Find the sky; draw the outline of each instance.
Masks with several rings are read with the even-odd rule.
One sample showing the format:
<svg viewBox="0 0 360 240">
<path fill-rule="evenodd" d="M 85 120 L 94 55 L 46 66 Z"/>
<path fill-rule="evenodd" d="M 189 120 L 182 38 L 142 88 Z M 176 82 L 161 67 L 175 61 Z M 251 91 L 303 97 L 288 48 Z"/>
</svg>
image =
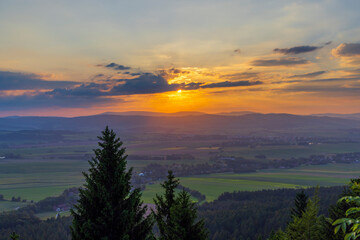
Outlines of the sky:
<svg viewBox="0 0 360 240">
<path fill-rule="evenodd" d="M 0 0 L 0 116 L 21 115 L 58 116 L 71 116 L 90 115 L 105 112 L 144 111 L 164 112 L 197 111 L 209 113 L 247 111 L 266 113 L 312 114 L 319 113 L 355 113 L 360 111 L 360 0 L 271 0 L 191 0 L 134 0 L 40 1 Z"/>
</svg>

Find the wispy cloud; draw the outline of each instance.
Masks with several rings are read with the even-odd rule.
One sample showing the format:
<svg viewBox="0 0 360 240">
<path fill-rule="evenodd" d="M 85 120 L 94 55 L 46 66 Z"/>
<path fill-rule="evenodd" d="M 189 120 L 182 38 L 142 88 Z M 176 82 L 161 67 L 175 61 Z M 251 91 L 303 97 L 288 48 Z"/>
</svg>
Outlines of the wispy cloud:
<svg viewBox="0 0 360 240">
<path fill-rule="evenodd" d="M 242 49 L 238 48 L 234 50 L 233 53 L 235 55 L 240 55 L 242 51 L 240 50 Z"/>
<path fill-rule="evenodd" d="M 360 94 L 360 87 L 354 87 L 334 86 L 315 86 L 303 85 L 300 85 L 296 86 L 290 86 L 286 88 L 281 89 L 277 89 L 278 91 L 285 92 L 295 92 L 300 93 L 298 92 L 313 94 L 319 94 L 319 95 L 328 97 L 329 95 L 334 97 L 335 96 L 359 96 Z"/>
<path fill-rule="evenodd" d="M 313 46 L 295 46 L 297 47 L 287 48 L 276 48 L 273 50 L 274 52 L 283 54 L 287 55 L 298 54 L 310 52 L 314 51 L 323 47 Z"/>
<path fill-rule="evenodd" d="M 180 75 L 189 74 L 190 72 L 191 71 L 184 70 L 177 68 L 171 67 L 173 68 L 165 69 L 158 70 L 158 74 L 166 79 L 168 79 L 176 77 Z"/>
<path fill-rule="evenodd" d="M 240 73 L 236 73 L 220 75 L 221 78 L 223 78 L 231 80 L 235 80 L 250 79 L 255 79 L 259 78 L 259 73 L 257 72 L 238 72 Z"/>
<path fill-rule="evenodd" d="M 206 84 L 199 87 L 204 88 L 217 88 L 230 87 L 247 86 L 251 86 L 263 84 L 263 82 L 259 81 L 253 81 L 255 82 L 247 81 L 226 81 L 222 82 L 214 83 L 210 84 Z"/>
<path fill-rule="evenodd" d="M 318 72 L 314 72 L 303 74 L 293 75 L 287 78 L 309 78 L 316 77 L 325 73 L 327 72 L 325 71 L 316 71 Z"/>
<path fill-rule="evenodd" d="M 6 71 L 0 71 L 0 91 L 5 90 L 26 90 L 33 89 L 31 90 L 38 89 L 51 89 L 59 87 L 65 88 L 74 86 L 80 83 L 77 82 L 69 81 L 51 81 L 40 79 L 40 76 L 35 74 L 29 73 L 12 72 Z"/>
<path fill-rule="evenodd" d="M 58 91 L 45 92 L 47 93 L 40 92 L 34 95 L 25 94 L 17 96 L 0 96 L 0 110 L 6 111 L 11 110 L 9 111 L 25 109 L 50 108 L 58 107 L 63 108 L 77 108 L 82 107 L 86 108 L 94 106 L 98 106 L 104 104 L 113 102 L 114 100 L 110 98 L 95 96 L 89 96 L 89 94 L 78 95 L 72 94 L 65 94 Z M 117 99 L 116 102 L 120 102 L 125 101 L 121 99 Z"/>
<path fill-rule="evenodd" d="M 360 43 L 342 43 L 336 48 L 332 50 L 332 54 L 337 57 L 347 57 L 356 56 L 360 56 Z"/>
<path fill-rule="evenodd" d="M 255 60 L 250 63 L 253 66 L 263 66 L 267 67 L 274 66 L 287 66 L 298 65 L 307 64 L 310 62 L 307 60 L 302 58 L 292 57 L 286 57 L 288 58 L 272 59 L 259 59 Z"/>
<path fill-rule="evenodd" d="M 104 65 L 100 64 L 96 66 L 103 66 L 107 68 L 120 71 L 125 70 L 130 70 L 131 68 L 132 67 L 126 66 L 112 62 L 112 63 Z"/>
</svg>

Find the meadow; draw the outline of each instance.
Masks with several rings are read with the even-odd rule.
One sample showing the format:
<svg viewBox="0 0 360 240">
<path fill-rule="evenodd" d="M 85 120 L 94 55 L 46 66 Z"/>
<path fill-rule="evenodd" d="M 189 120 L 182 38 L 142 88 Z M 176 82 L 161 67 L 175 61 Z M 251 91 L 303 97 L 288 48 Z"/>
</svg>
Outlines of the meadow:
<svg viewBox="0 0 360 240">
<path fill-rule="evenodd" d="M 64 189 L 81 186 L 85 181 L 81 171 L 87 171 L 89 165 L 87 161 L 93 153 L 93 149 L 97 147 L 97 140 L 93 137 L 95 134 L 82 133 L 84 134 L 65 133 L 61 142 L 37 141 L 32 142 L 15 140 L 5 147 L 0 145 L 0 157 L 9 154 L 19 154 L 20 158 L 10 158 L 0 159 L 0 193 L 7 199 L 14 197 L 20 197 L 29 201 L 38 201 L 47 197 L 60 195 Z M 317 185 L 326 186 L 341 185 L 346 184 L 349 178 L 358 176 L 360 172 L 360 165 L 329 164 L 318 166 L 307 166 L 291 169 L 280 169 L 264 170 L 253 173 L 245 173 L 239 174 L 227 173 L 182 177 L 181 181 L 182 185 L 198 191 L 206 195 L 208 201 L 212 201 L 225 191 L 252 191 L 264 189 L 285 188 L 297 188 Z M 147 165 L 153 163 L 170 165 L 175 164 L 196 164 L 209 162 L 211 152 L 220 151 L 219 147 L 223 140 L 216 140 L 209 138 L 197 140 L 191 139 L 164 138 L 156 135 L 146 135 L 136 138 L 125 137 L 126 154 L 158 156 L 174 154 L 191 154 L 196 159 L 166 160 L 128 160 L 128 166 L 134 168 L 134 174 L 139 173 Z M 333 144 L 318 144 L 301 146 L 297 145 L 286 145 L 247 147 L 225 147 L 221 149 L 223 155 L 244 157 L 251 160 L 257 155 L 267 155 L 262 161 L 276 159 L 296 157 L 307 157 L 313 154 L 325 154 L 355 152 L 360 148 L 360 143 L 335 143 Z M 144 202 L 151 203 L 156 193 L 162 192 L 159 183 L 147 185 L 143 195 Z M 0 211 L 6 209 L 12 209 L 25 203 L 0 202 Z"/>
<path fill-rule="evenodd" d="M 289 169 L 277 169 L 263 170 L 252 173 L 223 173 L 185 177 L 180 178 L 182 185 L 198 191 L 206 195 L 207 201 L 212 201 L 218 197 L 222 192 L 243 191 L 253 191 L 265 189 L 288 188 L 299 188 L 319 185 L 326 186 L 345 185 L 350 179 L 360 176 L 360 164 L 329 164 L 327 165 L 312 165 Z M 5 199 L 10 199 L 14 196 L 23 199 L 37 201 L 47 197 L 59 195 L 64 189 L 76 186 L 81 186 L 84 182 L 81 172 L 87 169 L 88 165 L 86 161 L 63 160 L 50 162 L 48 161 L 27 162 L 22 160 L 17 160 L 10 162 L 1 162 L 0 175 L 0 193 L 4 195 Z M 156 193 L 160 193 L 162 190 L 158 182 L 151 185 L 147 185 L 146 189 L 143 193 L 143 200 L 147 203 L 152 203 Z M 0 209 L 14 208 L 24 203 L 0 202 Z"/>
<path fill-rule="evenodd" d="M 289 169 L 273 169 L 263 170 L 252 173 L 223 173 L 185 177 L 180 178 L 181 184 L 184 186 L 198 191 L 205 195 L 207 201 L 213 201 L 224 192 L 243 191 L 254 191 L 266 189 L 293 188 L 305 188 L 319 185 L 320 186 L 337 186 L 346 185 L 351 178 L 356 178 L 360 176 L 360 164 L 328 164 L 326 165 L 312 165 Z M 153 198 L 158 191 L 162 191 L 159 184 L 155 184 L 153 185 L 148 185 L 144 193 L 143 192 L 144 201 L 151 203 Z"/>
<path fill-rule="evenodd" d="M 357 152 L 360 150 L 360 143 L 334 143 L 332 144 L 324 144 L 302 145 L 285 145 L 265 146 L 251 147 L 253 148 L 245 147 L 225 147 L 224 150 L 228 155 L 245 157 L 246 158 L 253 158 L 257 155 L 263 155 L 267 156 L 267 159 L 279 159 L 283 158 L 287 159 L 292 158 L 307 157 L 311 155 L 328 154 L 342 153 Z"/>
</svg>

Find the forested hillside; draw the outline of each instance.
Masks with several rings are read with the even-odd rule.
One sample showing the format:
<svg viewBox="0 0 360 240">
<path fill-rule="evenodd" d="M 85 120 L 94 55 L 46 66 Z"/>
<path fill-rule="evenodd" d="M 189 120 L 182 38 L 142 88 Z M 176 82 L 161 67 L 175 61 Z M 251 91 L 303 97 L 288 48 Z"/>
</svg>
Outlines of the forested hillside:
<svg viewBox="0 0 360 240">
<path fill-rule="evenodd" d="M 210 234 L 209 238 L 214 240 L 227 239 L 252 240 L 261 235 L 265 240 L 273 230 L 275 231 L 284 227 L 290 220 L 290 210 L 294 205 L 294 199 L 297 193 L 301 191 L 300 189 L 281 189 L 279 190 L 267 190 L 252 192 L 242 192 L 224 193 L 215 201 L 201 205 L 198 209 L 199 218 L 205 218 L 205 225 L 209 230 Z M 21 237 L 21 239 L 31 240 L 40 239 L 52 239 L 57 240 L 70 238 L 70 232 L 69 227 L 72 221 L 72 217 L 63 217 L 56 219 L 41 221 L 33 215 L 34 212 L 32 208 L 26 208 L 23 210 L 19 210 L 15 212 L 0 215 L 0 240 L 6 240 L 12 231 L 16 231 Z M 331 188 L 319 187 L 320 205 L 320 213 L 327 215 L 329 206 L 336 203 L 340 195 L 345 188 L 343 187 L 329 187 Z M 309 188 L 304 190 L 307 195 L 312 196 L 314 192 L 314 188 Z"/>
<path fill-rule="evenodd" d="M 210 231 L 210 239 L 216 240 L 227 239 L 252 240 L 259 236 L 268 237 L 272 230 L 276 231 L 280 228 L 284 228 L 286 223 L 290 221 L 290 211 L 294 204 L 294 199 L 296 195 L 301 190 L 289 189 L 281 189 L 277 190 L 267 190 L 252 192 L 242 192 L 224 193 L 218 199 L 213 202 L 203 204 L 199 209 L 199 215 L 205 218 L 206 222 L 206 226 Z M 319 187 L 320 203 L 320 213 L 328 216 L 328 210 L 329 206 L 335 204 L 345 187 L 333 187 L 329 188 Z M 314 195 L 314 188 L 309 188 L 304 191 L 309 196 Z"/>
</svg>

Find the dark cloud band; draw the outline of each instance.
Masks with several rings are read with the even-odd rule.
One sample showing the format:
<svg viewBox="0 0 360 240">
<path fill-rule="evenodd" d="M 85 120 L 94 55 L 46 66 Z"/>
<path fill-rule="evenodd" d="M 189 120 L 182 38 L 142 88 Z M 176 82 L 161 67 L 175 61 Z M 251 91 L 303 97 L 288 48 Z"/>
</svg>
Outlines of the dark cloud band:
<svg viewBox="0 0 360 240">
<path fill-rule="evenodd" d="M 318 72 L 314 72 L 303 74 L 295 75 L 288 77 L 291 78 L 309 78 L 316 77 L 325 73 L 327 72 L 325 71 L 316 71 Z"/>
<path fill-rule="evenodd" d="M 260 81 L 249 82 L 251 81 L 235 81 L 233 82 L 227 81 L 223 82 L 221 82 L 209 84 L 203 85 L 199 87 L 204 88 L 216 88 L 231 87 L 248 86 L 258 85 L 264 83 Z"/>
<path fill-rule="evenodd" d="M 113 101 L 111 97 L 140 94 L 150 94 L 174 91 L 179 89 L 190 90 L 213 88 L 222 88 L 233 87 L 250 86 L 262 84 L 260 81 L 228 81 L 213 83 L 204 83 L 198 82 L 169 84 L 163 76 L 150 73 L 138 73 L 141 74 L 131 79 L 109 79 L 100 83 L 76 83 L 76 85 L 72 82 L 61 82 L 55 85 L 52 82 L 34 79 L 27 77 L 20 81 L 29 81 L 33 84 L 27 86 L 20 89 L 26 89 L 33 90 L 35 85 L 40 88 L 45 86 L 47 90 L 52 85 L 52 90 L 37 92 L 26 92 L 22 95 L 18 96 L 12 96 L 0 95 L 0 109 L 4 110 L 34 108 L 59 107 L 71 108 L 78 107 L 89 107 L 98 104 L 108 103 Z M 18 81 L 17 84 L 7 85 L 7 89 L 19 89 Z M 171 72 L 177 73 L 179 71 L 174 68 Z M 115 101 L 119 102 L 119 98 Z"/>
<path fill-rule="evenodd" d="M 339 57 L 347 57 L 356 56 L 360 56 L 360 43 L 342 43 L 336 48 L 332 50 L 333 55 Z"/>
<path fill-rule="evenodd" d="M 108 68 L 116 70 L 129 70 L 132 68 L 127 66 L 126 66 L 118 64 L 117 64 L 113 62 L 114 63 L 111 63 L 104 66 L 107 68 Z"/>
<path fill-rule="evenodd" d="M 16 72 L 0 71 L 0 90 L 32 90 L 43 89 L 64 88 L 71 87 L 79 84 L 78 82 L 66 81 L 52 81 L 44 80 L 40 79 L 38 75 L 34 74 L 22 73 Z"/>
<path fill-rule="evenodd" d="M 309 61 L 305 59 L 293 57 L 287 57 L 289 58 L 271 59 L 258 59 L 251 62 L 251 65 L 254 66 L 266 66 L 264 67 L 271 66 L 285 66 L 298 65 L 305 64 L 309 63 Z"/>
<path fill-rule="evenodd" d="M 284 55 L 298 54 L 310 52 L 314 51 L 323 47 L 311 46 L 295 46 L 297 47 L 287 48 L 275 48 L 273 51 L 277 53 L 286 54 Z"/>
</svg>

